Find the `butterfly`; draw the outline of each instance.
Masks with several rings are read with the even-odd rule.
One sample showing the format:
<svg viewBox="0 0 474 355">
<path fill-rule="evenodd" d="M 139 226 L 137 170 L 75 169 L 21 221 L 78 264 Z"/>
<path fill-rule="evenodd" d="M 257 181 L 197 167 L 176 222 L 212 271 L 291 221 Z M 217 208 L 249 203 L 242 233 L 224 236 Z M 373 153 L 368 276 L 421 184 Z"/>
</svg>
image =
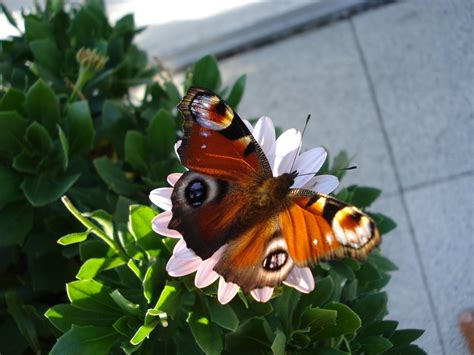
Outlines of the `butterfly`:
<svg viewBox="0 0 474 355">
<path fill-rule="evenodd" d="M 183 128 L 185 134 L 177 153 L 187 170 L 176 183 L 171 196 L 173 214 L 168 227 L 181 233 L 188 247 L 203 259 L 209 258 L 220 248 L 226 244 L 225 250 L 213 269 L 226 280 L 236 284 L 245 292 L 258 288 L 278 286 L 285 279 L 294 267 L 314 266 L 320 262 L 343 258 L 349 256 L 359 260 L 365 259 L 370 251 L 380 244 L 380 234 L 373 220 L 366 214 L 357 208 L 327 195 L 304 189 L 291 187 L 299 173 L 295 171 L 274 177 L 269 162 L 262 149 L 240 117 L 216 94 L 202 88 L 192 87 L 177 107 L 184 119 Z"/>
</svg>

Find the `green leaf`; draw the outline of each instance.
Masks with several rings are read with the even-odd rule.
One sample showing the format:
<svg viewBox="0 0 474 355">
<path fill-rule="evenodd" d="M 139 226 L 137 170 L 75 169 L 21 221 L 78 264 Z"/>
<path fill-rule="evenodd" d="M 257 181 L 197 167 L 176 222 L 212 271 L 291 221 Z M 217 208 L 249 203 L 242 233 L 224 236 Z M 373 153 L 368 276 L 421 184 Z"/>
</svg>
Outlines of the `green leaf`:
<svg viewBox="0 0 474 355">
<path fill-rule="evenodd" d="M 25 138 L 35 153 L 41 156 L 46 156 L 51 150 L 53 146 L 52 138 L 50 136 L 48 132 L 44 126 L 37 122 L 33 122 L 27 129 L 25 134 Z"/>
<path fill-rule="evenodd" d="M 283 327 L 283 330 L 287 335 L 292 327 L 293 314 L 298 304 L 298 302 L 301 296 L 300 292 L 296 291 L 292 288 L 284 288 L 282 293 L 276 302 L 275 309 Z"/>
<path fill-rule="evenodd" d="M 22 197 L 22 193 L 20 189 L 20 184 L 21 180 L 20 176 L 13 171 L 6 167 L 0 165 L 0 210 L 8 203 L 18 199 Z"/>
<path fill-rule="evenodd" d="M 47 38 L 53 38 L 50 26 L 45 22 L 40 21 L 42 20 L 37 19 L 35 15 L 24 16 L 25 28 L 25 35 L 28 42 L 38 39 Z"/>
<path fill-rule="evenodd" d="M 368 262 L 375 266 L 380 270 L 385 272 L 389 272 L 398 270 L 398 267 L 387 258 L 376 251 L 371 252 L 368 257 Z"/>
<path fill-rule="evenodd" d="M 342 170 L 349 166 L 350 160 L 346 151 L 341 151 L 341 152 L 337 154 L 333 161 L 333 162 L 330 173 L 336 176 L 340 179 L 346 174 L 346 170 Z"/>
<path fill-rule="evenodd" d="M 161 108 L 151 121 L 147 132 L 150 144 L 150 148 L 156 159 L 159 160 L 169 159 L 174 150 L 176 126 L 174 120 L 169 111 L 162 109 Z"/>
<path fill-rule="evenodd" d="M 93 258 L 89 259 L 80 267 L 79 271 L 76 276 L 77 279 L 82 280 L 91 279 L 101 272 L 105 270 L 109 270 L 120 266 L 125 264 L 124 260 L 118 257 L 114 257 L 110 258 Z"/>
<path fill-rule="evenodd" d="M 228 105 L 233 108 L 236 109 L 239 104 L 243 95 L 243 93 L 245 88 L 246 80 L 246 75 L 241 75 L 234 84 L 226 101 L 227 101 Z"/>
<path fill-rule="evenodd" d="M 149 335 L 156 327 L 161 322 L 164 326 L 168 326 L 167 325 L 166 313 L 161 312 L 153 309 L 149 309 L 146 314 L 144 323 L 135 333 L 130 341 L 131 345 L 137 345 L 144 341 L 144 339 L 149 337 Z"/>
<path fill-rule="evenodd" d="M 20 331 L 27 341 L 30 346 L 37 352 L 41 351 L 40 350 L 40 346 L 38 340 L 37 331 L 34 322 L 33 317 L 35 317 L 35 314 L 31 314 L 31 309 L 29 312 L 28 308 L 23 305 L 20 298 L 15 293 L 11 292 L 5 292 L 5 299 L 7 307 L 9 313 L 14 319 Z"/>
<path fill-rule="evenodd" d="M 68 296 L 72 304 L 77 308 L 90 311 L 94 311 L 106 314 L 122 316 L 121 309 L 117 306 L 110 295 L 112 291 L 110 288 L 94 280 L 82 280 L 80 281 L 74 281 L 67 284 L 66 289 Z"/>
<path fill-rule="evenodd" d="M 4 96 L 0 100 L 0 111 L 15 111 L 18 113 L 23 115 L 24 112 L 25 94 L 21 91 L 13 87 L 8 89 Z"/>
<path fill-rule="evenodd" d="M 164 260 L 158 260 L 150 266 L 148 268 L 143 279 L 143 289 L 144 295 L 146 299 L 149 304 L 158 297 L 165 284 L 167 275 L 165 267 Z"/>
<path fill-rule="evenodd" d="M 335 337 L 346 334 L 354 334 L 361 326 L 361 320 L 359 317 L 352 309 L 345 305 L 337 302 L 333 302 L 325 306 L 325 309 L 337 311 L 336 325 L 327 326 L 320 331 L 315 334 L 314 339 L 325 339 Z"/>
<path fill-rule="evenodd" d="M 215 323 L 219 325 L 223 328 L 234 331 L 238 328 L 239 322 L 238 317 L 232 308 L 228 305 L 223 305 L 214 299 L 210 299 L 208 303 L 208 307 L 211 319 Z"/>
<path fill-rule="evenodd" d="M 129 163 L 136 169 L 141 172 L 147 172 L 149 169 L 149 167 L 147 159 L 149 155 L 149 152 L 147 143 L 146 138 L 141 132 L 131 130 L 126 133 L 125 139 L 125 160 Z"/>
<path fill-rule="evenodd" d="M 338 349 L 336 349 L 332 347 L 324 347 L 320 349 L 318 349 L 318 355 L 350 355 L 350 353 L 345 352 Z"/>
<path fill-rule="evenodd" d="M 285 354 L 286 346 L 286 337 L 284 333 L 279 329 L 277 329 L 276 332 L 275 338 L 272 344 L 271 349 L 273 354 L 276 355 L 283 355 Z"/>
<path fill-rule="evenodd" d="M 137 190 L 137 186 L 126 177 L 124 173 L 118 165 L 114 163 L 109 159 L 105 157 L 94 159 L 93 163 L 95 168 L 97 172 L 101 178 L 107 185 L 111 190 L 120 195 L 130 196 L 134 194 Z"/>
<path fill-rule="evenodd" d="M 423 350 L 421 349 L 417 346 L 412 344 L 407 346 L 394 347 L 388 350 L 383 354 L 385 355 L 426 355 L 427 353 Z"/>
<path fill-rule="evenodd" d="M 69 190 L 70 187 L 76 182 L 80 175 L 80 174 L 65 175 L 54 177 L 50 176 L 46 173 L 36 176 L 27 176 L 21 185 L 21 187 L 26 197 L 31 204 L 36 207 L 40 207 L 56 201 Z"/>
<path fill-rule="evenodd" d="M 101 326 L 111 326 L 119 316 L 116 314 L 103 313 L 95 311 L 89 311 L 77 308 L 69 304 L 58 304 L 48 309 L 45 314 L 49 321 L 58 329 L 63 332 L 69 331 L 72 325 L 79 325 L 84 326 L 88 325 Z"/>
<path fill-rule="evenodd" d="M 83 216 L 89 218 L 93 219 L 105 233 L 108 236 L 112 239 L 114 238 L 114 228 L 112 220 L 112 216 L 110 214 L 103 210 L 95 210 L 97 211 L 81 213 Z"/>
<path fill-rule="evenodd" d="M 168 317 L 174 318 L 175 314 L 181 307 L 182 299 L 184 295 L 184 291 L 181 287 L 181 283 L 170 281 L 166 283 L 166 285 L 161 293 L 156 305 L 155 309 L 165 312 L 170 316 Z"/>
<path fill-rule="evenodd" d="M 274 340 L 274 337 L 267 319 L 257 318 L 253 318 L 241 324 L 237 331 L 233 332 L 227 333 L 225 339 L 225 349 L 230 352 L 235 353 L 235 352 L 242 353 L 267 353 L 271 351 L 271 346 Z"/>
<path fill-rule="evenodd" d="M 327 327 L 336 325 L 336 321 L 338 314 L 336 310 L 331 310 L 318 308 L 308 307 L 303 313 L 300 320 L 302 328 L 311 327 L 313 330 L 318 329 L 323 329 Z"/>
<path fill-rule="evenodd" d="M 95 131 L 89 108 L 87 101 L 78 101 L 69 105 L 67 111 L 67 129 L 70 146 L 71 155 L 78 155 L 87 153 L 93 146 Z"/>
<path fill-rule="evenodd" d="M 380 195 L 382 191 L 380 189 L 368 187 L 356 186 L 351 186 L 353 194 L 352 197 L 352 204 L 360 208 L 365 208 L 371 205 Z"/>
<path fill-rule="evenodd" d="M 93 354 L 95 355 L 108 354 L 113 345 L 120 339 L 120 335 L 111 327 L 85 326 L 74 326 L 59 338 L 49 354 L 56 355 L 68 354 L 72 355 Z"/>
<path fill-rule="evenodd" d="M 391 335 L 390 340 L 393 344 L 397 346 L 401 346 L 408 345 L 423 335 L 424 331 L 425 330 L 415 329 L 403 329 L 401 330 L 396 330 L 392 336 Z"/>
<path fill-rule="evenodd" d="M 381 234 L 386 234 L 388 233 L 397 227 L 397 224 L 390 218 L 382 214 L 378 213 L 369 213 L 369 214 L 374 220 Z"/>
<path fill-rule="evenodd" d="M 69 143 L 67 138 L 64 132 L 60 126 L 58 124 L 57 129 L 58 127 L 58 133 L 61 145 L 62 150 L 61 152 L 63 164 L 63 170 L 64 172 L 67 168 L 69 163 Z"/>
<path fill-rule="evenodd" d="M 359 340 L 359 342 L 361 346 L 360 351 L 361 349 L 364 353 L 371 354 L 379 354 L 384 352 L 389 349 L 393 346 L 391 342 L 387 339 L 381 336 L 369 336 L 367 337 Z"/>
<path fill-rule="evenodd" d="M 352 309 L 359 315 L 362 320 L 364 324 L 368 324 L 372 322 L 380 319 L 386 312 L 387 301 L 387 297 L 386 293 L 382 292 L 382 293 L 369 294 L 357 299 Z"/>
<path fill-rule="evenodd" d="M 55 132 L 56 126 L 60 120 L 59 103 L 58 99 L 49 86 L 40 79 L 29 89 L 26 95 L 26 99 L 25 104 L 29 117 L 41 123 L 51 134 Z"/>
<path fill-rule="evenodd" d="M 334 285 L 333 281 L 330 276 L 327 276 L 322 279 L 316 281 L 317 286 L 314 291 L 308 294 L 303 295 L 300 302 L 305 308 L 308 304 L 317 307 L 324 305 L 327 301 L 328 302 L 333 292 Z"/>
<path fill-rule="evenodd" d="M 9 111 L 11 112 L 0 112 L 0 153 L 6 153 L 11 156 L 15 154 L 20 152 L 24 144 L 23 142 L 23 138 L 27 125 L 27 121 L 16 112 Z"/>
<path fill-rule="evenodd" d="M 188 323 L 195 340 L 201 349 L 207 354 L 221 354 L 223 348 L 223 344 L 222 333 L 221 329 L 211 322 L 208 316 L 205 315 L 200 309 L 195 309 L 189 313 L 187 320 Z"/>
<path fill-rule="evenodd" d="M 121 294 L 119 290 L 115 290 L 110 294 L 115 303 L 126 313 L 130 314 L 131 315 L 139 316 L 141 313 L 139 307 L 139 305 L 132 302 L 127 299 Z"/>
<path fill-rule="evenodd" d="M 360 334 L 365 335 L 365 334 L 370 335 L 381 335 L 386 338 L 390 339 L 393 334 L 395 331 L 398 325 L 398 321 L 386 320 L 380 320 L 382 321 L 377 321 L 364 328 L 360 333 Z"/>
<path fill-rule="evenodd" d="M 196 86 L 205 88 L 211 90 L 216 91 L 219 87 L 221 83 L 221 79 L 219 70 L 216 58 L 211 55 L 207 55 L 196 62 L 194 65 L 192 77 L 192 86 Z"/>
<path fill-rule="evenodd" d="M 19 201 L 10 203 L 3 207 L 0 214 L 0 246 L 2 247 L 14 245 L 22 245 L 26 236 L 33 226 L 33 222 L 34 212 L 32 207 L 24 201 Z"/>
<path fill-rule="evenodd" d="M 153 209 L 147 206 L 136 205 L 132 205 L 130 208 L 130 224 L 129 229 L 132 234 L 137 241 L 145 237 L 152 235 L 156 236 L 152 229 L 152 219 L 158 214 Z"/>
<path fill-rule="evenodd" d="M 33 54 L 35 60 L 35 64 L 39 66 L 48 70 L 48 72 L 59 75 L 61 67 L 62 62 L 62 58 L 61 53 L 58 48 L 56 44 L 53 40 L 48 38 L 35 40 L 30 42 L 30 48 Z"/>
<path fill-rule="evenodd" d="M 86 232 L 73 233 L 66 235 L 62 237 L 57 240 L 57 243 L 61 245 L 68 245 L 72 244 L 79 243 L 86 240 L 88 235 L 91 231 L 84 231 Z"/>
</svg>

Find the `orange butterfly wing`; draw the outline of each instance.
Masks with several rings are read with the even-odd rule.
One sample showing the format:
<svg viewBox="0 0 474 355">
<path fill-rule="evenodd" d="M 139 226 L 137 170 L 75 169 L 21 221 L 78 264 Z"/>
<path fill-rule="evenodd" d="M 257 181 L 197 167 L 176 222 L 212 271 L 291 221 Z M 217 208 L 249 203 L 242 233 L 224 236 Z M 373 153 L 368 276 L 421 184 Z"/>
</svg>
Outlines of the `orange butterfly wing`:
<svg viewBox="0 0 474 355">
<path fill-rule="evenodd" d="M 253 176 L 272 176 L 270 166 L 263 152 L 242 120 L 222 99 L 212 92 L 205 89 L 193 87 L 189 89 L 187 94 L 178 106 L 184 117 L 184 135 L 182 143 L 178 149 L 178 153 L 184 166 L 191 170 L 229 181 L 244 181 Z"/>
<path fill-rule="evenodd" d="M 380 234 L 371 218 L 363 212 L 355 207 L 329 196 L 302 189 L 295 189 L 290 192 L 291 205 L 279 214 L 280 227 L 288 245 L 289 254 L 296 265 L 301 266 L 313 265 L 321 262 L 350 256 L 359 260 L 365 259 L 370 251 L 381 243 Z"/>
</svg>

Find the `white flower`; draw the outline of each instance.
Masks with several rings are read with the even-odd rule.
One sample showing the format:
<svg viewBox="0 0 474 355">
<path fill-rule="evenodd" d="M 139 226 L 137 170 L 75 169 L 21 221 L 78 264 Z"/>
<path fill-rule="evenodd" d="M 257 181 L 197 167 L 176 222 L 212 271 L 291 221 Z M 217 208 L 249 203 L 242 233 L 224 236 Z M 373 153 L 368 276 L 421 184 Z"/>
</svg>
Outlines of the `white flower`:
<svg viewBox="0 0 474 355">
<path fill-rule="evenodd" d="M 300 153 L 301 132 L 295 129 L 290 129 L 284 132 L 276 140 L 274 124 L 269 117 L 261 117 L 254 127 L 245 119 L 244 122 L 253 134 L 256 140 L 262 148 L 270 163 L 274 176 L 278 176 L 284 173 L 296 170 L 300 173 L 306 175 L 297 177 L 292 187 L 308 189 L 326 194 L 332 192 L 338 185 L 337 177 L 330 175 L 321 175 L 315 176 L 309 173 L 316 173 L 323 164 L 327 155 L 326 151 L 320 147 L 311 149 L 301 154 Z M 164 211 L 155 218 L 152 223 L 153 230 L 160 235 L 179 239 L 167 264 L 166 269 L 169 275 L 177 277 L 196 272 L 195 281 L 195 286 L 203 289 L 219 279 L 218 294 L 218 299 L 221 304 L 225 304 L 231 301 L 240 289 L 237 284 L 227 282 L 213 270 L 227 245 L 224 245 L 209 258 L 204 261 L 191 250 L 187 248 L 184 240 L 178 231 L 168 229 L 168 225 L 172 217 L 171 209 L 172 205 L 171 200 L 172 187 L 168 188 L 159 188 L 150 192 L 150 200 Z M 313 277 L 309 268 L 294 267 L 283 283 L 305 293 L 311 292 L 315 286 Z M 251 290 L 251 294 L 257 302 L 267 302 L 272 296 L 273 288 L 269 287 Z M 173 186 L 182 174 L 175 173 L 169 175 L 167 179 L 169 184 Z M 180 145 L 180 141 L 175 145 L 175 149 Z"/>
</svg>

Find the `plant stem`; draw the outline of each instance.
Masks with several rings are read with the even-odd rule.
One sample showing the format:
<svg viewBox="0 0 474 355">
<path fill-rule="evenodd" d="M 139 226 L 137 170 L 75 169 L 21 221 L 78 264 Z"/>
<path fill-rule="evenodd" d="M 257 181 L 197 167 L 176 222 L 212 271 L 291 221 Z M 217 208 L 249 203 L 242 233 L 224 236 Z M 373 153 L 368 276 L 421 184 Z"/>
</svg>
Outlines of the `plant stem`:
<svg viewBox="0 0 474 355">
<path fill-rule="evenodd" d="M 72 203 L 67 196 L 62 196 L 61 200 L 65 206 L 78 221 L 82 223 L 85 227 L 93 233 L 103 241 L 114 251 L 118 254 L 120 258 L 126 262 L 128 262 L 129 258 L 122 250 L 115 241 L 107 236 L 104 231 L 99 228 L 92 222 L 81 214 L 81 213 Z"/>
</svg>

